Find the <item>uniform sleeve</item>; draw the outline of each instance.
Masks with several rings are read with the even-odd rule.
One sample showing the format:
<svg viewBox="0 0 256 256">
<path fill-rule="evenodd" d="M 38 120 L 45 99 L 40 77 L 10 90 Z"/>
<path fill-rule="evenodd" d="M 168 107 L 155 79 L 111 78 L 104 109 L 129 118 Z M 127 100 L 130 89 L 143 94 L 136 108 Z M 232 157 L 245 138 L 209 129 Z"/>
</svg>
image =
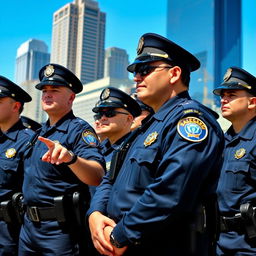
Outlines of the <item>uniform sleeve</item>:
<svg viewBox="0 0 256 256">
<path fill-rule="evenodd" d="M 92 127 L 87 123 L 83 121 L 84 122 L 76 122 L 76 124 L 72 126 L 68 140 L 68 144 L 67 146 L 68 150 L 71 150 L 78 156 L 88 160 L 93 160 L 99 162 L 105 169 L 105 161 L 100 149 L 100 144 L 96 135 Z"/>
<path fill-rule="evenodd" d="M 103 178 L 102 182 L 101 183 L 96 189 L 96 191 L 91 201 L 90 207 L 87 213 L 87 217 L 95 211 L 98 211 L 105 215 L 106 215 L 106 210 L 109 197 L 112 188 L 112 184 L 109 180 L 109 171 Z"/>
<path fill-rule="evenodd" d="M 205 138 L 200 141 L 193 141 L 183 133 L 183 131 L 178 132 L 178 124 L 165 127 L 159 139 L 161 143 L 157 151 L 149 148 L 152 146 L 136 148 L 136 157 L 131 156 L 130 161 L 132 170 L 142 170 L 139 175 L 143 175 L 156 167 L 154 179 L 146 187 L 143 193 L 128 212 L 122 218 L 114 229 L 114 236 L 120 244 L 124 244 L 135 243 L 140 240 L 147 234 L 154 233 L 162 229 L 167 225 L 173 224 L 185 217 L 194 210 L 198 201 L 199 195 L 201 196 L 204 184 L 207 184 L 207 190 L 215 190 L 219 173 L 221 162 L 222 143 L 223 139 L 221 135 L 218 134 L 206 123 L 207 131 Z M 191 130 L 191 136 L 196 135 Z M 149 167 L 143 170 L 144 166 Z M 141 189 L 143 188 L 143 184 L 141 184 Z"/>
</svg>

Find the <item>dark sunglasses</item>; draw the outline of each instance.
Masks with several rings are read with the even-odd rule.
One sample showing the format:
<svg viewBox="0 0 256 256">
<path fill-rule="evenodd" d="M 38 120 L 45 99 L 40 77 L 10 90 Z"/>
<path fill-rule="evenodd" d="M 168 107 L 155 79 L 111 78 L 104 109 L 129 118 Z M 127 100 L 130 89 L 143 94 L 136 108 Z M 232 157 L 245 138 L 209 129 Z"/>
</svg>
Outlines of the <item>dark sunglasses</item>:
<svg viewBox="0 0 256 256">
<path fill-rule="evenodd" d="M 172 68 L 172 66 L 153 66 L 146 64 L 142 65 L 138 65 L 133 73 L 135 77 L 138 73 L 141 76 L 145 76 L 149 74 L 157 68 Z"/>
<path fill-rule="evenodd" d="M 109 117 L 108 118 L 116 116 L 118 114 L 122 114 L 129 115 L 129 113 L 128 113 L 117 111 L 113 109 L 111 109 L 104 111 L 100 111 L 96 114 L 94 115 L 94 119 L 95 121 L 101 119 L 104 114 L 105 117 Z"/>
</svg>

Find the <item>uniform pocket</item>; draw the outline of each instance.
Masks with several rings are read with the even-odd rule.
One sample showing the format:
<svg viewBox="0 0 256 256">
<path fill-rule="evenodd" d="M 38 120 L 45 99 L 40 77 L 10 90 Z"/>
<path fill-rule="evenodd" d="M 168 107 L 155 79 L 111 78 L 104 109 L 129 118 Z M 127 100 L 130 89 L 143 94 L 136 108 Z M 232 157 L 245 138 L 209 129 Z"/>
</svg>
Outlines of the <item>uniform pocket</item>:
<svg viewBox="0 0 256 256">
<path fill-rule="evenodd" d="M 2 159 L 0 160 L 1 164 L 1 167 L 2 171 L 0 177 L 0 184 L 2 188 L 7 187 L 9 186 L 7 185 L 11 185 L 17 176 L 17 172 L 19 163 L 18 159 Z"/>
<path fill-rule="evenodd" d="M 136 187 L 137 188 L 144 188 L 154 180 L 156 174 L 157 162 L 157 148 L 143 148 L 139 149 L 136 149 L 130 157 L 129 161 L 131 162 L 131 167 L 130 184 Z"/>
<path fill-rule="evenodd" d="M 250 165 L 248 161 L 240 161 L 238 162 L 234 162 L 229 164 L 227 169 L 225 171 L 226 175 L 226 180 L 224 184 L 225 184 L 227 190 L 230 190 L 231 192 L 238 193 L 245 190 L 247 186 L 248 182 L 249 175 Z"/>
</svg>

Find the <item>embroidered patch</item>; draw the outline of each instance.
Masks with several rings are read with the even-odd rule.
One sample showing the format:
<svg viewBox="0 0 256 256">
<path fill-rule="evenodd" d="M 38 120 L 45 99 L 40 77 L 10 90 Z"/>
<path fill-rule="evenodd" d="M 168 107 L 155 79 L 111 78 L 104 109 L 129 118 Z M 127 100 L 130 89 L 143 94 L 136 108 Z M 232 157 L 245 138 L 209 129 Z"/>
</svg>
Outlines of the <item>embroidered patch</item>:
<svg viewBox="0 0 256 256">
<path fill-rule="evenodd" d="M 242 148 L 238 149 L 235 153 L 234 157 L 237 159 L 239 159 L 243 157 L 246 153 L 246 149 Z"/>
<path fill-rule="evenodd" d="M 195 114 L 202 115 L 202 112 L 199 111 L 195 109 L 187 109 L 183 111 L 184 114 L 197 113 Z"/>
<path fill-rule="evenodd" d="M 98 146 L 99 142 L 96 135 L 94 133 L 89 130 L 84 130 L 82 134 L 82 138 L 84 141 L 86 143 L 91 146 L 95 147 Z"/>
<path fill-rule="evenodd" d="M 145 140 L 144 142 L 144 146 L 146 147 L 150 145 L 155 142 L 158 136 L 158 133 L 156 132 L 152 132 L 154 133 L 149 134 Z"/>
<path fill-rule="evenodd" d="M 14 148 L 9 148 L 11 149 L 7 149 L 5 153 L 5 155 L 7 158 L 11 158 L 15 156 L 16 152 L 16 149 Z"/>
<path fill-rule="evenodd" d="M 185 117 L 178 122 L 177 127 L 178 133 L 185 139 L 189 141 L 195 142 L 199 142 L 204 140 L 207 137 L 208 133 L 208 129 L 206 125 L 203 121 L 196 117 Z"/>
</svg>

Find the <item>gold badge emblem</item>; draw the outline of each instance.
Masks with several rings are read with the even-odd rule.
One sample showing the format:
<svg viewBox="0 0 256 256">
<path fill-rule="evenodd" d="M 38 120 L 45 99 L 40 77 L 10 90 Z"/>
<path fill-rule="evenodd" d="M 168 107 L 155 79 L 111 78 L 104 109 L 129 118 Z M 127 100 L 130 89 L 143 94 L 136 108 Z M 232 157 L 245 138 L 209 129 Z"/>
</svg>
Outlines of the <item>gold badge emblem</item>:
<svg viewBox="0 0 256 256">
<path fill-rule="evenodd" d="M 144 142 L 144 146 L 146 147 L 150 145 L 154 142 L 155 142 L 158 136 L 158 133 L 156 132 L 152 132 L 154 133 L 149 134 L 145 140 Z"/>
<path fill-rule="evenodd" d="M 107 88 L 105 89 L 104 90 L 101 95 L 101 100 L 105 100 L 109 98 L 110 92 L 111 91 Z"/>
<path fill-rule="evenodd" d="M 243 157 L 246 153 L 246 149 L 242 148 L 238 149 L 235 153 L 235 155 L 234 155 L 236 159 L 239 159 Z"/>
<path fill-rule="evenodd" d="M 142 51 L 144 44 L 144 37 L 141 37 L 138 43 L 137 50 L 137 54 L 140 54 Z"/>
<path fill-rule="evenodd" d="M 231 76 L 232 72 L 232 69 L 230 68 L 228 68 L 223 78 L 224 82 L 228 81 Z"/>
<path fill-rule="evenodd" d="M 9 148 L 11 149 L 7 149 L 6 153 L 5 151 L 5 155 L 7 158 L 11 158 L 15 156 L 16 152 L 15 148 Z"/>
<path fill-rule="evenodd" d="M 44 71 L 44 76 L 49 77 L 53 75 L 54 73 L 54 67 L 52 65 L 48 65 Z"/>
</svg>

